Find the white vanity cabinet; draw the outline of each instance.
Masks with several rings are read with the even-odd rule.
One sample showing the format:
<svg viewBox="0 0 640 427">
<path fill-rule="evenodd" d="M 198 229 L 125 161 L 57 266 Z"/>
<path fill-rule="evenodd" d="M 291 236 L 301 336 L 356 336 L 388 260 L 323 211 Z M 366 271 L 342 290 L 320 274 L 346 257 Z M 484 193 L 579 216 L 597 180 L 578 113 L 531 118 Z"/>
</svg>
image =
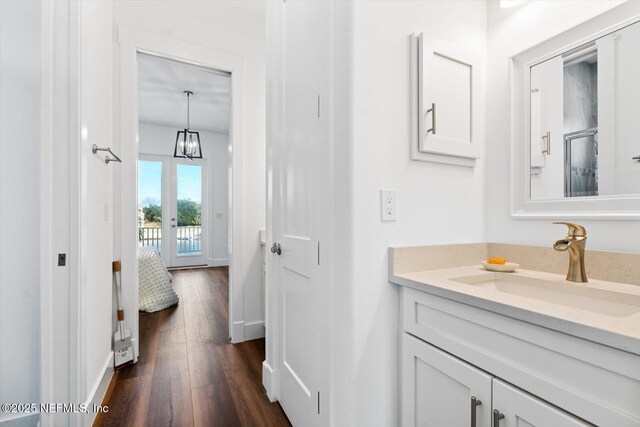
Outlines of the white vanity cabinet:
<svg viewBox="0 0 640 427">
<path fill-rule="evenodd" d="M 403 427 L 424 426 L 453 426 L 492 427 L 492 420 L 498 420 L 498 426 L 533 426 L 574 427 L 591 425 L 487 373 L 425 342 L 405 333 L 403 337 L 402 423 Z"/>
<path fill-rule="evenodd" d="M 640 359 L 638 355 L 522 321 L 512 317 L 492 312 L 437 295 L 402 286 L 401 393 L 401 426 L 502 427 L 525 426 L 548 427 L 587 426 L 640 427 Z M 501 416 L 496 426 L 494 410 Z"/>
</svg>

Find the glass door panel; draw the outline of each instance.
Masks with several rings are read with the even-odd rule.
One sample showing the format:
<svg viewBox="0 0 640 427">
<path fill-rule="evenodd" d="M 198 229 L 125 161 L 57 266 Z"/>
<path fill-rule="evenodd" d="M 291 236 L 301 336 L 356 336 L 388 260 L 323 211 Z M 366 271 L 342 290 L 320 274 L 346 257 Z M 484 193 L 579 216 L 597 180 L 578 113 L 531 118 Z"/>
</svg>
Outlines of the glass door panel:
<svg viewBox="0 0 640 427">
<path fill-rule="evenodd" d="M 140 160 L 138 164 L 138 237 L 139 241 L 142 246 L 155 246 L 161 256 L 163 251 L 162 214 L 163 199 L 162 196 L 163 172 L 163 165 L 161 161 L 152 161 Z"/>
<path fill-rule="evenodd" d="M 205 230 L 206 204 L 204 187 L 205 177 L 204 163 L 195 161 L 189 162 L 174 158 L 174 192 L 175 196 L 172 205 L 174 212 L 172 216 L 172 239 L 173 243 L 172 266 L 178 266 L 201 265 L 206 264 L 206 234 Z"/>
</svg>

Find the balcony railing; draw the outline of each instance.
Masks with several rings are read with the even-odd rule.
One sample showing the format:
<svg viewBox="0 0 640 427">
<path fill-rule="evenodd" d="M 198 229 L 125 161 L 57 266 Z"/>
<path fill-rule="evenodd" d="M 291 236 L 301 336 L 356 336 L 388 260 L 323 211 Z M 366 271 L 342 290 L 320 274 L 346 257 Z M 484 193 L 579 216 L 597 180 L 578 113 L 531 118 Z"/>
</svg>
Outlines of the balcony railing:
<svg viewBox="0 0 640 427">
<path fill-rule="evenodd" d="M 201 242 L 202 226 L 177 226 L 176 231 L 177 255 L 192 255 L 201 253 Z M 139 240 L 142 246 L 155 246 L 162 255 L 162 227 L 139 227 Z"/>
</svg>

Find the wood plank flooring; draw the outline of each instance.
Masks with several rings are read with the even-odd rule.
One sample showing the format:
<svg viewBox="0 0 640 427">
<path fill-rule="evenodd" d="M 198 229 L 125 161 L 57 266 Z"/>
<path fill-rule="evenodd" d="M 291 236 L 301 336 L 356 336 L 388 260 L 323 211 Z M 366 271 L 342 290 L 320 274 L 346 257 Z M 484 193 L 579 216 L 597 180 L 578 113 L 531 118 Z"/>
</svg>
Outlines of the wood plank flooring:
<svg viewBox="0 0 640 427">
<path fill-rule="evenodd" d="M 140 357 L 138 363 L 118 371 L 114 389 L 106 403 L 110 410 L 96 420 L 96 426 L 270 426 L 291 426 L 278 403 L 270 403 L 262 384 L 261 364 L 264 359 L 264 338 L 233 345 L 228 342 L 228 269 L 224 267 L 173 271 L 174 287 L 180 298 L 179 305 L 154 313 L 140 312 Z"/>
</svg>

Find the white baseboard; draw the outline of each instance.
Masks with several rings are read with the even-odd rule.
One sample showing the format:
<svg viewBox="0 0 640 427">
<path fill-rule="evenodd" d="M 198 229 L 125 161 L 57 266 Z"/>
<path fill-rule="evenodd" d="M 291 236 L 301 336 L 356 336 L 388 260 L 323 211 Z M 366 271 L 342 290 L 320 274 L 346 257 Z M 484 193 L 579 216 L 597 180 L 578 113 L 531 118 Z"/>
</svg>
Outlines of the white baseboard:
<svg viewBox="0 0 640 427">
<path fill-rule="evenodd" d="M 276 389 L 277 378 L 276 371 L 264 360 L 262 366 L 262 375 L 263 385 L 266 391 L 268 397 L 271 402 L 277 401 L 277 387 Z"/>
<path fill-rule="evenodd" d="M 245 341 L 261 338 L 265 337 L 265 329 L 263 321 L 256 321 L 258 322 L 245 323 L 244 330 L 244 335 Z"/>
<path fill-rule="evenodd" d="M 245 341 L 261 338 L 265 337 L 265 329 L 263 321 L 259 321 L 247 323 L 243 321 L 239 321 L 232 324 L 232 343 L 239 343 Z"/>
<path fill-rule="evenodd" d="M 244 321 L 241 321 L 237 322 L 233 322 L 232 327 L 232 338 L 231 342 L 234 343 L 239 343 L 245 341 L 245 328 Z"/>
<path fill-rule="evenodd" d="M 0 426 L 5 427 L 15 427 L 32 426 L 40 422 L 38 421 L 40 414 L 38 413 L 2 413 L 2 417 L 0 417 Z"/>
<path fill-rule="evenodd" d="M 225 258 L 217 259 L 210 258 L 207 260 L 209 268 L 210 267 L 214 267 L 229 266 L 229 258 Z"/>
<path fill-rule="evenodd" d="M 95 407 L 101 405 L 106 392 L 114 372 L 114 353 L 111 351 L 104 363 L 101 371 L 102 375 L 98 378 L 90 391 L 86 403 L 87 407 Z M 91 411 L 85 415 L 83 425 L 88 426 L 92 426 L 97 414 L 96 412 Z"/>
</svg>

